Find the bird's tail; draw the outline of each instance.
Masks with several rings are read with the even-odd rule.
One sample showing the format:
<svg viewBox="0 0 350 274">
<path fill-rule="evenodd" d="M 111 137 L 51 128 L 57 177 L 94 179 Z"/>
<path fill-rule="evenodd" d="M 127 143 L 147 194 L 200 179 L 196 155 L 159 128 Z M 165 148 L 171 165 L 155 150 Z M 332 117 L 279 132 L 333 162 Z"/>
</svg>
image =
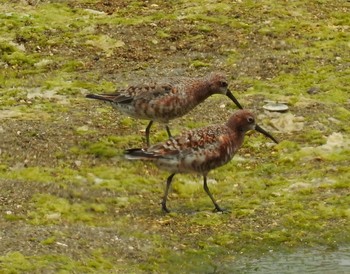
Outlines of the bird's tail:
<svg viewBox="0 0 350 274">
<path fill-rule="evenodd" d="M 87 94 L 86 97 L 87 98 L 95 99 L 109 102 L 113 102 L 114 100 L 114 96 L 109 95 L 105 94 L 99 94 L 101 95 L 95 94 Z"/>
<path fill-rule="evenodd" d="M 129 149 L 125 150 L 124 155 L 125 153 L 125 158 L 129 160 L 149 160 L 158 158 L 157 156 L 150 152 L 148 152 L 143 149 L 137 148 L 132 148 L 134 149 Z"/>
</svg>

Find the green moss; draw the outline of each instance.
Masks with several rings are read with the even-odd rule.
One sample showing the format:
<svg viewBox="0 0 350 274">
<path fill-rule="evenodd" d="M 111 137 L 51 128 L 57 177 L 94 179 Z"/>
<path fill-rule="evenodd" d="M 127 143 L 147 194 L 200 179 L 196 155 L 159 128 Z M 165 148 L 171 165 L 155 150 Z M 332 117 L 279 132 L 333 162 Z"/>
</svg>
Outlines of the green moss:
<svg viewBox="0 0 350 274">
<path fill-rule="evenodd" d="M 237 51 L 234 50 L 230 50 L 225 52 L 227 54 L 226 63 L 227 66 L 234 66 L 239 59 L 239 55 Z"/>
<path fill-rule="evenodd" d="M 43 182 L 50 182 L 52 179 L 53 174 L 51 173 L 52 169 L 47 169 L 40 167 L 26 167 L 28 168 L 24 168 L 18 169 L 14 171 L 6 173 L 5 177 L 12 179 L 22 180 L 26 181 Z"/>
<path fill-rule="evenodd" d="M 120 40 L 116 40 L 106 35 L 92 36 L 93 35 L 89 36 L 89 40 L 86 41 L 86 44 L 93 47 L 98 48 L 102 50 L 106 53 L 107 56 L 111 56 L 113 52 L 114 49 L 117 48 L 125 46 L 125 44 L 124 42 Z"/>
<path fill-rule="evenodd" d="M 12 214 L 6 214 L 5 216 L 4 214 L 4 219 L 8 221 L 15 221 L 24 220 L 25 218 L 24 216 Z"/>
<path fill-rule="evenodd" d="M 92 204 L 88 206 L 90 207 L 90 209 L 95 212 L 100 213 L 105 213 L 107 210 L 107 208 L 105 204 Z"/>
<path fill-rule="evenodd" d="M 50 245 L 55 243 L 57 239 L 57 238 L 56 236 L 53 236 L 49 237 L 41 241 L 41 244 L 46 245 Z"/>
<path fill-rule="evenodd" d="M 83 69 L 84 67 L 84 63 L 80 61 L 75 60 L 71 60 L 67 62 L 63 65 L 62 70 L 66 72 L 74 72 L 80 69 Z"/>
<path fill-rule="evenodd" d="M 195 60 L 191 62 L 191 66 L 196 67 L 194 68 L 207 67 L 211 66 L 211 64 L 200 60 Z"/>
<path fill-rule="evenodd" d="M 14 45 L 9 43 L 5 41 L 2 41 L 1 45 L 0 43 L 0 55 L 2 59 L 5 55 L 10 55 L 17 51 L 17 49 Z"/>
<path fill-rule="evenodd" d="M 171 35 L 167 32 L 163 30 L 158 30 L 157 33 L 157 37 L 162 38 L 162 39 L 171 37 Z"/>
<path fill-rule="evenodd" d="M 198 25 L 197 28 L 199 31 L 206 32 L 210 32 L 214 29 L 210 26 L 205 24 L 201 25 Z"/>
<path fill-rule="evenodd" d="M 350 118 L 350 111 L 347 109 L 343 107 L 339 106 L 337 108 L 336 106 L 335 112 L 336 110 L 335 114 L 335 118 L 339 119 L 341 121 L 345 122 L 349 120 Z M 346 124 L 343 125 L 346 127 Z"/>
<path fill-rule="evenodd" d="M 95 218 L 93 212 L 103 213 L 105 211 L 105 207 L 102 205 L 90 205 L 86 203 L 71 203 L 66 199 L 57 197 L 52 195 L 44 194 L 37 194 L 33 196 L 32 201 L 34 208 L 28 215 L 30 223 L 38 225 L 41 224 L 55 224 L 59 223 L 63 221 L 68 222 L 84 222 L 91 223 Z"/>
<path fill-rule="evenodd" d="M 284 140 L 278 144 L 275 148 L 277 151 L 285 153 L 290 153 L 294 151 L 299 151 L 300 147 L 301 146 L 297 143 L 289 140 Z"/>
<path fill-rule="evenodd" d="M 15 52 L 8 54 L 4 54 L 2 58 L 2 60 L 11 66 L 30 65 L 34 65 L 37 61 L 37 59 L 32 55 L 25 54 L 24 52 L 15 51 Z"/>
<path fill-rule="evenodd" d="M 202 183 L 198 182 L 202 179 L 196 177 L 192 178 L 189 178 L 177 177 L 174 181 L 172 189 L 173 189 L 173 192 L 177 193 L 183 197 L 185 197 L 189 198 L 195 194 L 193 193 L 198 191 Z"/>
<path fill-rule="evenodd" d="M 205 121 L 202 121 L 194 120 L 190 118 L 184 121 L 184 127 L 188 129 L 193 129 L 203 127 L 208 125 L 209 124 Z"/>
<path fill-rule="evenodd" d="M 121 266 L 113 266 L 109 260 L 105 258 L 104 254 L 99 249 L 92 252 L 91 256 L 86 256 L 84 261 L 74 260 L 68 256 L 58 255 L 47 255 L 25 256 L 19 252 L 12 252 L 0 257 L 2 270 L 8 273 L 28 272 L 37 271 L 48 272 L 68 273 L 72 271 L 77 271 L 86 273 L 98 271 L 110 271 L 111 269 L 120 270 L 126 267 Z"/>
<path fill-rule="evenodd" d="M 134 123 L 134 119 L 133 119 L 129 117 L 124 117 L 120 120 L 120 124 L 125 127 L 129 127 L 133 125 Z"/>
<path fill-rule="evenodd" d="M 104 157 L 109 158 L 114 157 L 118 155 L 118 150 L 112 147 L 111 146 L 110 144 L 103 142 L 98 142 L 100 143 L 96 143 L 89 145 L 86 149 L 86 153 L 95 155 L 97 157 Z"/>
<path fill-rule="evenodd" d="M 6 255 L 0 257 L 0 263 L 2 270 L 2 271 L 6 271 L 8 273 L 17 273 L 17 271 L 24 271 L 28 272 L 33 271 L 36 269 L 35 263 L 34 265 L 29 259 L 19 252 L 11 252 Z"/>
<path fill-rule="evenodd" d="M 302 138 L 309 141 L 310 144 L 315 145 L 320 145 L 325 144 L 326 140 L 325 139 L 324 133 L 318 130 L 309 130 L 305 132 L 304 131 L 301 135 L 301 139 Z"/>
<path fill-rule="evenodd" d="M 123 148 L 138 147 L 140 146 L 140 142 L 142 137 L 141 133 L 140 135 L 136 135 L 130 136 L 129 135 L 123 136 L 119 136 L 115 135 L 111 136 L 107 136 L 106 139 L 108 142 L 112 143 L 117 146 L 123 145 Z"/>
</svg>

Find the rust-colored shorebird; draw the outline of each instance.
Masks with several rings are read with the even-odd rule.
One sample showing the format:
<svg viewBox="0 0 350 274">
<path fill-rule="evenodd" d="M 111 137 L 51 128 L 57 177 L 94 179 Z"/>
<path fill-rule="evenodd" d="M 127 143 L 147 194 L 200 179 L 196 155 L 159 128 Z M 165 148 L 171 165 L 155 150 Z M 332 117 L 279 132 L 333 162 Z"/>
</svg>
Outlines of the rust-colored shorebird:
<svg viewBox="0 0 350 274">
<path fill-rule="evenodd" d="M 130 116 L 138 119 L 151 120 L 145 130 L 147 146 L 150 145 L 149 137 L 150 129 L 154 121 L 164 123 L 169 137 L 172 137 L 168 126 L 168 122 L 173 119 L 180 117 L 186 114 L 210 96 L 214 94 L 222 94 L 227 96 L 241 109 L 243 108 L 228 88 L 228 83 L 226 77 L 220 73 L 215 72 L 201 78 L 196 78 L 176 77 L 134 85 L 121 89 L 114 93 L 108 94 L 89 94 L 85 97 L 110 102 L 113 107 Z"/>
<path fill-rule="evenodd" d="M 167 179 L 166 187 L 162 201 L 162 210 L 169 213 L 166 203 L 169 190 L 173 178 L 176 173 L 197 173 L 203 175 L 204 181 L 204 189 L 214 204 L 216 211 L 224 211 L 217 203 L 208 188 L 207 181 L 207 176 L 208 172 L 229 162 L 241 146 L 246 132 L 254 129 L 268 137 L 278 144 L 276 139 L 262 128 L 256 124 L 254 115 L 249 110 L 239 110 L 230 117 L 226 124 L 222 125 L 214 125 L 199 129 L 188 131 L 177 137 L 171 138 L 164 142 L 156 144 L 146 149 L 129 149 L 125 151 L 125 157 L 130 160 L 146 160 L 154 162 L 159 168 L 170 171 L 171 175 Z"/>
</svg>

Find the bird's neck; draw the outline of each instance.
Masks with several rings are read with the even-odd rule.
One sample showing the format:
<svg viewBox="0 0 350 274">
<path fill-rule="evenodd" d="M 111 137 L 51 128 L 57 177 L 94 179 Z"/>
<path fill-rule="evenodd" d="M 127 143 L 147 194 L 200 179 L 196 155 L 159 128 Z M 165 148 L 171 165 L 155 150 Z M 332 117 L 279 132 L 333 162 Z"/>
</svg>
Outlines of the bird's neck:
<svg viewBox="0 0 350 274">
<path fill-rule="evenodd" d="M 198 83 L 195 88 L 196 92 L 193 93 L 194 98 L 195 96 L 195 101 L 200 103 L 207 99 L 207 98 L 213 94 L 211 89 L 210 88 L 209 84 L 205 82 L 204 83 L 202 82 L 203 83 Z"/>
<path fill-rule="evenodd" d="M 235 148 L 236 152 L 242 145 L 244 140 L 245 135 L 245 131 L 242 130 L 238 128 L 233 128 L 235 129 L 230 128 L 230 135 L 231 145 Z"/>
</svg>

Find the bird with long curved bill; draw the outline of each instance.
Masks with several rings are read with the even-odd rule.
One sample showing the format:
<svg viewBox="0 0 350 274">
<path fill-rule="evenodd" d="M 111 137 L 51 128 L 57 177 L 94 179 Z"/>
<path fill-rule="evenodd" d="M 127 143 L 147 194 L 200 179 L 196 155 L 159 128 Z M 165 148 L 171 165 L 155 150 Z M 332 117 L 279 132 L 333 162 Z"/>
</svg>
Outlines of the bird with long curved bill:
<svg viewBox="0 0 350 274">
<path fill-rule="evenodd" d="M 131 85 L 125 88 L 121 89 L 114 93 L 108 94 L 89 94 L 85 97 L 110 102 L 113 107 L 134 118 L 148 120 L 150 121 L 145 131 L 147 147 L 150 145 L 150 129 L 154 121 L 160 122 L 164 124 L 169 138 L 171 137 L 171 133 L 168 124 L 170 120 L 183 116 L 209 97 L 214 94 L 222 94 L 227 96 L 236 104 L 238 108 L 243 109 L 228 87 L 228 82 L 225 76 L 221 73 L 214 72 L 202 78 L 175 77 L 153 81 L 148 81 L 144 83 L 135 85 Z"/>
<path fill-rule="evenodd" d="M 221 125 L 212 125 L 204 128 L 187 131 L 178 136 L 174 137 L 145 149 L 135 148 L 137 149 L 129 149 L 125 151 L 125 157 L 130 160 L 141 160 L 154 162 L 159 168 L 169 171 L 171 174 L 167 179 L 165 190 L 161 204 L 163 211 L 169 212 L 167 205 L 167 197 L 172 180 L 175 174 L 180 173 L 195 173 L 203 175 L 203 187 L 213 203 L 216 211 L 223 211 L 214 198 L 208 187 L 207 180 L 207 176 L 210 170 L 217 168 L 228 163 L 233 157 L 242 145 L 246 132 L 250 130 L 256 130 L 272 140 L 276 143 L 279 143 L 273 136 L 258 125 L 256 123 L 254 114 L 248 110 L 239 110 L 231 116 L 225 124 Z"/>
</svg>

